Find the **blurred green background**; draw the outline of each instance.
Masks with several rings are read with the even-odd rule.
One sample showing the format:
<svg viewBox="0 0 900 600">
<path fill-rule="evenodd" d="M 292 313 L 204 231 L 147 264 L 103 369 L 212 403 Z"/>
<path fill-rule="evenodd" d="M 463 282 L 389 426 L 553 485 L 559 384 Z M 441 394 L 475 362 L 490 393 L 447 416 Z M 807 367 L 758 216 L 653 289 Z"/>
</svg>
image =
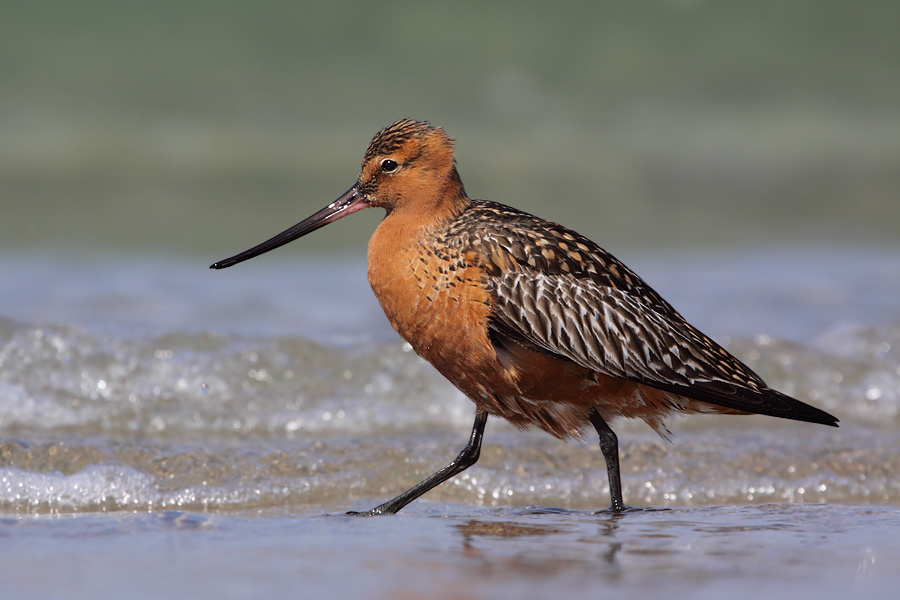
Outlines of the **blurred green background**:
<svg viewBox="0 0 900 600">
<path fill-rule="evenodd" d="M 191 252 L 210 262 L 255 244 L 330 202 L 354 182 L 367 141 L 382 126 L 406 116 L 432 121 L 456 138 L 461 173 L 470 195 L 508 203 L 576 228 L 609 248 L 673 245 L 900 241 L 900 3 L 869 1 L 443 2 L 86 2 L 3 2 L 0 6 L 0 252 Z M 361 248 L 381 215 L 369 210 L 303 242 L 307 248 Z"/>
</svg>

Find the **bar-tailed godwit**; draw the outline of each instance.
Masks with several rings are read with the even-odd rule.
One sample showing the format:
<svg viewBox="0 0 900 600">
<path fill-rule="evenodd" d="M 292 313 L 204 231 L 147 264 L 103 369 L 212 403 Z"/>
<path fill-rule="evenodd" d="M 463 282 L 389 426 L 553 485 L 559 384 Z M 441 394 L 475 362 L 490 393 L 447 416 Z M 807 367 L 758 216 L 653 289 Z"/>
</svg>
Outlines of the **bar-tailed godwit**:
<svg viewBox="0 0 900 600">
<path fill-rule="evenodd" d="M 367 148 L 357 182 L 335 201 L 293 227 L 254 248 L 210 266 L 223 269 L 273 249 L 364 208 L 381 207 L 387 212 L 368 245 L 368 280 L 395 331 L 475 404 L 475 421 L 468 444 L 452 462 L 412 488 L 362 515 L 390 514 L 477 462 L 488 415 L 500 416 L 522 429 L 536 426 L 559 438 L 578 437 L 589 423 L 597 431 L 607 467 L 612 511 L 623 512 L 617 437 L 607 423 L 619 417 L 640 418 L 665 438 L 668 434 L 663 418 L 674 413 L 760 414 L 833 426 L 839 421 L 830 414 L 769 388 L 756 373 L 693 326 L 637 275 L 594 242 L 562 226 L 499 203 L 468 198 L 455 165 L 453 140 L 440 128 L 406 118 L 379 130 Z"/>
</svg>

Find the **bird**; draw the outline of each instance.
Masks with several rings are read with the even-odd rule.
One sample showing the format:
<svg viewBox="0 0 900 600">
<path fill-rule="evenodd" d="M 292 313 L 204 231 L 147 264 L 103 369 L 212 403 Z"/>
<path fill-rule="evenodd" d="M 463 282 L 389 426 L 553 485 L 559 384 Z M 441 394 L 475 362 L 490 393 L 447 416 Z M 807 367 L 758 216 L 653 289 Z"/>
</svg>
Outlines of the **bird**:
<svg viewBox="0 0 900 600">
<path fill-rule="evenodd" d="M 209 267 L 221 270 L 284 245 L 355 212 L 372 207 L 384 209 L 385 215 L 368 242 L 367 273 L 370 286 L 392 326 L 411 347 L 475 404 L 475 419 L 467 444 L 455 459 L 412 488 L 368 511 L 347 513 L 362 516 L 395 514 L 407 504 L 478 462 L 487 416 L 501 417 L 521 429 L 536 427 L 559 439 L 578 438 L 591 426 L 597 433 L 609 480 L 610 512 L 620 514 L 632 509 L 623 502 L 617 436 L 608 424 L 618 418 L 640 418 L 665 439 L 671 436 L 664 419 L 678 413 L 758 414 L 837 427 L 837 417 L 770 388 L 753 370 L 691 324 L 639 276 L 593 241 L 563 226 L 500 203 L 468 197 L 457 169 L 454 140 L 441 128 L 424 121 L 403 118 L 378 131 L 366 149 L 358 178 L 351 188 L 321 210 L 265 242 Z"/>
</svg>

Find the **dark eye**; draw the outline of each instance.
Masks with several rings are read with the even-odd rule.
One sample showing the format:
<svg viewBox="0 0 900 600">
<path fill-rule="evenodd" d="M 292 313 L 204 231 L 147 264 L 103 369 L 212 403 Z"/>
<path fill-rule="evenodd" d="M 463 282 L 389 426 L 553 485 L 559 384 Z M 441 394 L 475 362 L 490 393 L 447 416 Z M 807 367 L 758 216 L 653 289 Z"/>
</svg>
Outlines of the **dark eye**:
<svg viewBox="0 0 900 600">
<path fill-rule="evenodd" d="M 397 161 L 388 158 L 381 161 L 381 170 L 386 173 L 393 173 L 400 167 Z"/>
</svg>

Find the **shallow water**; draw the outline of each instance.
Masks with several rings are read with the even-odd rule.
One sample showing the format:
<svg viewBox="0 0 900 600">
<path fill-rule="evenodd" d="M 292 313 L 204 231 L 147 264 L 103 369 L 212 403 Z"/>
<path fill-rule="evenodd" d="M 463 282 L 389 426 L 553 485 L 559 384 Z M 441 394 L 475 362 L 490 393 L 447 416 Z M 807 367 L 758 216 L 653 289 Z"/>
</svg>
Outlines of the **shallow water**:
<svg viewBox="0 0 900 600">
<path fill-rule="evenodd" d="M 519 432 L 495 419 L 489 422 L 479 465 L 431 492 L 394 518 L 360 520 L 331 515 L 370 507 L 419 481 L 458 453 L 471 427 L 473 406 L 394 335 L 367 287 L 362 261 L 282 254 L 217 273 L 197 259 L 10 256 L 0 259 L 0 281 L 15 282 L 0 298 L 0 575 L 17 597 L 163 596 L 175 590 L 192 597 L 237 597 L 304 589 L 386 597 L 414 597 L 428 590 L 440 597 L 539 597 L 554 590 L 583 595 L 607 588 L 631 598 L 652 592 L 690 590 L 693 596 L 819 595 L 837 590 L 881 596 L 900 582 L 900 414 L 900 252 L 894 247 L 814 247 L 754 251 L 684 252 L 626 260 L 698 327 L 717 338 L 774 386 L 839 416 L 840 429 L 755 417 L 696 416 L 672 421 L 674 444 L 665 443 L 641 423 L 618 422 L 626 503 L 669 510 L 627 513 L 622 519 L 592 512 L 609 505 L 604 461 L 594 441 L 562 443 L 539 432 Z M 45 564 L 54 564 L 53 577 L 41 576 Z"/>
<path fill-rule="evenodd" d="M 448 504 L 422 503 L 395 517 L 372 519 L 277 511 L 257 514 L 202 514 L 177 511 L 7 518 L 0 520 L 0 567 L 6 596 L 19 598 L 174 597 L 209 598 L 279 597 L 410 598 L 545 598 L 550 596 L 639 598 L 689 596 L 693 598 L 792 598 L 799 600 L 829 597 L 890 598 L 900 583 L 900 510 L 894 507 L 787 504 L 709 507 L 636 512 L 617 518 L 606 514 L 527 508 L 490 509 Z"/>
</svg>

